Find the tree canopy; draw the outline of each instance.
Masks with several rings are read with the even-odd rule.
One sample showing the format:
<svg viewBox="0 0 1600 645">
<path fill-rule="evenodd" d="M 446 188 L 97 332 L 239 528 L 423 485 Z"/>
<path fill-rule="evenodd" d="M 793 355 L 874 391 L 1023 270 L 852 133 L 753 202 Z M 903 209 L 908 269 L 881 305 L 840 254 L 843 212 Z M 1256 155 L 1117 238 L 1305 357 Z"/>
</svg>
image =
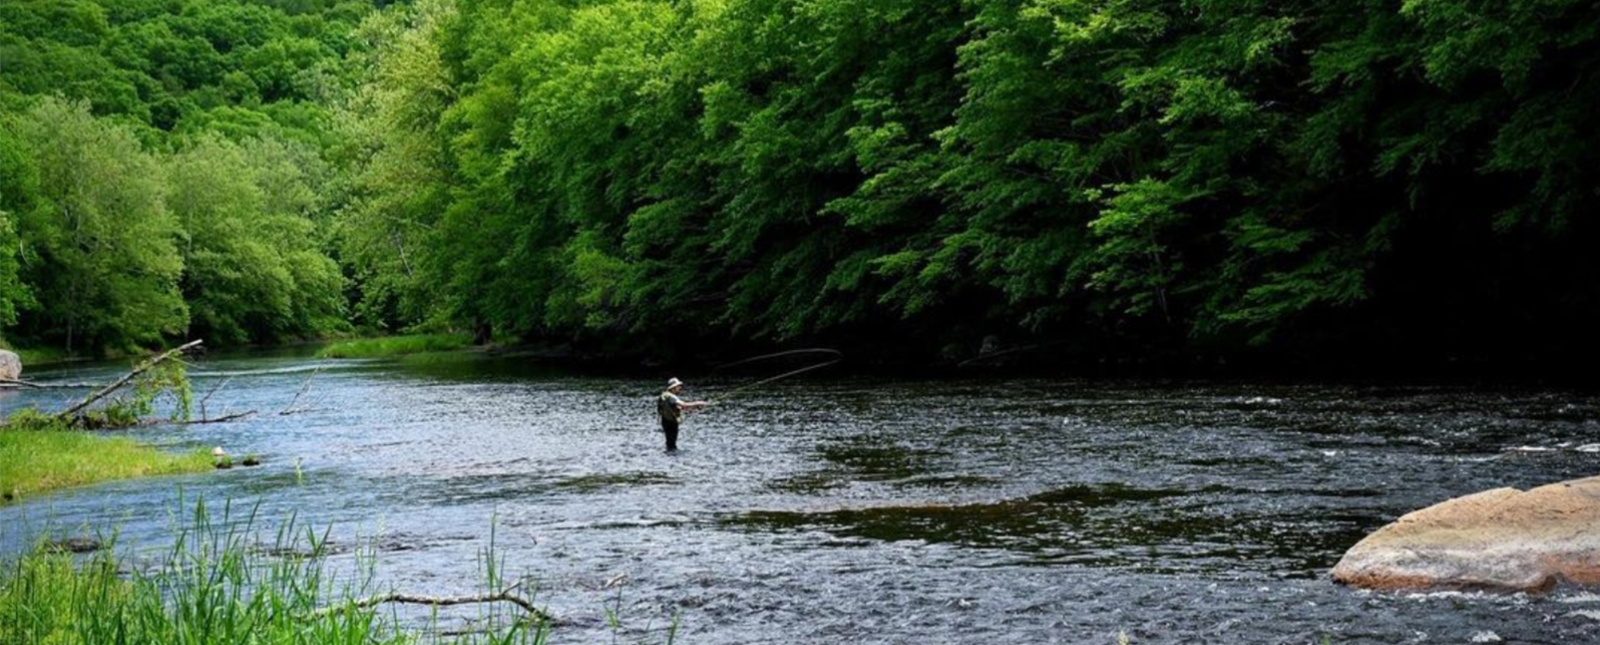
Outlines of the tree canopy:
<svg viewBox="0 0 1600 645">
<path fill-rule="evenodd" d="M 7 338 L 97 353 L 157 345 L 174 336 L 205 335 L 218 345 L 268 342 L 319 335 L 345 328 L 344 279 L 331 252 L 331 218 L 341 194 L 324 157 L 335 143 L 331 104 L 339 95 L 349 35 L 374 7 L 367 3 L 164 0 L 16 0 L 0 7 L 0 243 L 0 314 Z"/>
<path fill-rule="evenodd" d="M 550 340 L 662 355 L 715 343 L 831 342 L 919 360 L 967 360 L 988 347 L 1059 343 L 1098 355 L 1239 355 L 1521 360 L 1595 354 L 1600 301 L 1595 253 L 1599 141 L 1591 115 L 1600 105 L 1600 13 L 1592 2 L 1148 0 L 584 0 L 422 0 L 401 3 L 24 0 L 0 5 L 0 105 L 10 113 L 0 140 L 0 243 L 15 235 L 23 254 L 0 261 L 0 325 L 48 341 L 65 320 L 86 343 L 136 343 L 187 328 L 243 343 L 359 328 L 456 327 L 507 340 Z M 149 241 L 94 254 L 97 267 L 152 261 L 136 286 L 73 267 L 60 228 L 72 217 L 123 217 Z M 106 142 L 89 165 L 55 166 L 71 144 L 43 136 L 61 117 Z M 71 295 L 91 282 L 141 302 L 140 323 L 113 312 L 86 314 Z M 93 172 L 110 173 L 103 198 L 71 192 Z"/>
</svg>

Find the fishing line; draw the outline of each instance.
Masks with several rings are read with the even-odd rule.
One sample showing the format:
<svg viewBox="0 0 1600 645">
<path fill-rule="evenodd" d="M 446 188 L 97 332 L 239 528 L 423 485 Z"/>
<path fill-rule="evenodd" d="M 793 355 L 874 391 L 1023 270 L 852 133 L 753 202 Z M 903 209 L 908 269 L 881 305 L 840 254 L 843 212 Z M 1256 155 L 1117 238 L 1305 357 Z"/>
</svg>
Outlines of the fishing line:
<svg viewBox="0 0 1600 645">
<path fill-rule="evenodd" d="M 977 356 L 960 362 L 955 366 L 958 368 L 963 368 L 973 364 L 1016 353 L 1025 352 L 1056 346 L 1064 344 L 1069 341 L 1063 340 L 1048 342 L 1022 346 L 1003 350 L 995 351 Z"/>
<path fill-rule="evenodd" d="M 719 371 L 741 365 L 786 356 L 804 354 L 827 354 L 833 356 L 836 360 L 842 360 L 842 353 L 838 350 L 826 348 L 806 348 L 761 355 L 717 366 L 709 372 L 713 374 Z"/>
<path fill-rule="evenodd" d="M 735 393 L 779 380 L 826 367 L 839 363 L 843 360 L 842 352 L 833 349 L 821 348 L 810 348 L 775 353 L 758 356 L 726 364 L 713 368 L 712 373 L 725 369 L 740 365 L 793 355 L 814 354 L 825 354 L 834 357 L 828 360 L 793 370 L 732 389 L 709 399 L 707 404 L 713 404 L 725 399 Z"/>
</svg>

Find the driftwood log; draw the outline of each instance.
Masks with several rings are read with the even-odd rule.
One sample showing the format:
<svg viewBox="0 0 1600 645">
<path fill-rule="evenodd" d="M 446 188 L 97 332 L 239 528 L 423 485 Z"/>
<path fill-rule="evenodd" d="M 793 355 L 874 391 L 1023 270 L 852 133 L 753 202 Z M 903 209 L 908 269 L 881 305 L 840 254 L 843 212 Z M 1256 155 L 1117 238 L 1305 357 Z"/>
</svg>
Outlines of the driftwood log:
<svg viewBox="0 0 1600 645">
<path fill-rule="evenodd" d="M 100 385 L 95 383 L 73 382 L 59 382 L 41 383 L 19 379 L 14 379 L 0 378 L 0 389 L 15 387 L 22 387 L 36 389 L 80 389 L 97 387 Z"/>
<path fill-rule="evenodd" d="M 544 622 L 554 622 L 553 616 L 535 606 L 529 599 L 515 594 L 514 587 L 497 593 L 455 596 L 432 596 L 402 593 L 397 592 L 370 596 L 345 603 L 322 608 L 312 613 L 313 617 L 323 616 L 340 613 L 351 609 L 366 608 L 387 603 L 416 604 L 438 606 L 499 602 L 506 602 L 517 605 L 537 620 Z"/>
<path fill-rule="evenodd" d="M 230 422 L 250 417 L 258 413 L 254 410 L 249 410 L 243 412 L 225 415 L 213 418 L 203 417 L 199 419 L 195 419 L 180 421 L 166 421 L 158 420 L 153 423 L 160 424 L 193 425 L 220 423 Z"/>
<path fill-rule="evenodd" d="M 42 389 L 42 386 L 31 382 L 18 379 L 0 377 L 0 387 L 27 387 L 31 388 Z"/>
</svg>

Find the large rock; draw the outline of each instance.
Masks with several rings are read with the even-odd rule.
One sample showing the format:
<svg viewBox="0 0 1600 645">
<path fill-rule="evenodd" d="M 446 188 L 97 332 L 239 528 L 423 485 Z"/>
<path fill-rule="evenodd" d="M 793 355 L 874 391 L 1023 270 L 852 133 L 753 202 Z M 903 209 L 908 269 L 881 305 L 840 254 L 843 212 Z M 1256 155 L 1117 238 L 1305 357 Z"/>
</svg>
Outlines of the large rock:
<svg viewBox="0 0 1600 645">
<path fill-rule="evenodd" d="M 6 350 L 0 349 L 0 379 L 8 379 L 15 380 L 20 378 L 22 367 L 20 358 L 16 353 Z"/>
<path fill-rule="evenodd" d="M 1582 585 L 1600 584 L 1600 476 L 1542 486 L 1525 492 L 1510 488 L 1495 489 L 1454 499 L 1411 513 L 1369 535 L 1350 549 L 1333 569 L 1332 576 L 1336 582 L 1367 588 L 1387 590 L 1438 588 L 1465 589 L 1544 590 L 1563 580 Z"/>
</svg>

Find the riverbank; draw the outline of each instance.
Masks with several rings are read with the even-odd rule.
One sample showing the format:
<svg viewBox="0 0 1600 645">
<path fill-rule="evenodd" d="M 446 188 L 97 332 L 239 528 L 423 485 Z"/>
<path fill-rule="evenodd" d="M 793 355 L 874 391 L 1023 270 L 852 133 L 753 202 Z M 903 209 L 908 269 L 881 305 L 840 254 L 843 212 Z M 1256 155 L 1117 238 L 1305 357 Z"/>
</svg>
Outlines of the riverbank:
<svg viewBox="0 0 1600 645">
<path fill-rule="evenodd" d="M 499 593 L 439 598 L 403 597 L 371 588 L 373 560 L 365 561 L 357 575 L 342 578 L 326 565 L 330 550 L 325 533 L 288 525 L 276 530 L 277 539 L 263 543 L 253 527 L 254 515 L 224 510 L 214 518 L 202 502 L 177 533 L 183 536 L 155 560 L 157 566 L 128 566 L 112 547 L 81 561 L 44 544 L 0 565 L 0 643 L 29 643 L 154 645 L 180 642 L 204 645 L 250 642 L 328 645 L 351 643 L 497 643 L 521 645 L 544 642 L 549 618 L 527 599 L 508 590 L 491 567 L 486 585 Z M 439 636 L 439 609 L 421 629 L 400 629 L 395 613 L 381 606 L 397 602 L 419 603 L 419 598 L 438 604 L 477 604 L 479 623 L 470 635 Z"/>
<path fill-rule="evenodd" d="M 258 355 L 301 351 L 320 359 L 394 358 L 413 363 L 454 362 L 463 359 L 462 352 L 536 362 L 572 371 L 605 374 L 681 375 L 719 370 L 730 363 L 741 363 L 744 373 L 762 375 L 807 366 L 814 355 L 796 350 L 835 350 L 843 361 L 832 371 L 884 377 L 997 378 L 1020 377 L 1111 379 L 1185 379 L 1267 381 L 1279 383 L 1433 382 L 1472 385 L 1584 386 L 1600 381 L 1600 373 L 1587 368 L 1600 360 L 1600 353 L 1578 350 L 1557 354 L 1506 355 L 1502 353 L 1458 354 L 1420 349 L 1340 347 L 1320 350 L 1280 351 L 1253 349 L 1182 350 L 1094 339 L 980 339 L 960 344 L 896 343 L 886 338 L 809 338 L 783 343 L 743 341 L 719 337 L 680 338 L 669 344 L 623 335 L 600 338 L 507 338 L 481 347 L 466 333 L 426 333 L 220 348 L 221 355 Z M 47 347 L 16 349 L 26 368 L 89 359 Z M 749 363 L 747 359 L 775 354 L 783 358 Z"/>
<path fill-rule="evenodd" d="M 466 348 L 471 344 L 471 337 L 463 334 L 416 334 L 408 335 L 353 339 L 334 342 L 316 353 L 316 358 L 369 358 L 390 357 L 429 352 L 449 351 Z"/>
<path fill-rule="evenodd" d="M 60 348 L 50 347 L 33 347 L 13 348 L 0 345 L 0 349 L 7 349 L 17 354 L 24 367 L 61 363 L 80 359 Z"/>
<path fill-rule="evenodd" d="M 203 450 L 181 453 L 173 453 L 146 446 L 126 437 L 111 437 L 64 429 L 13 429 L 0 427 L 0 503 L 11 502 L 53 490 L 126 478 L 201 472 L 215 468 L 209 453 Z"/>
</svg>

